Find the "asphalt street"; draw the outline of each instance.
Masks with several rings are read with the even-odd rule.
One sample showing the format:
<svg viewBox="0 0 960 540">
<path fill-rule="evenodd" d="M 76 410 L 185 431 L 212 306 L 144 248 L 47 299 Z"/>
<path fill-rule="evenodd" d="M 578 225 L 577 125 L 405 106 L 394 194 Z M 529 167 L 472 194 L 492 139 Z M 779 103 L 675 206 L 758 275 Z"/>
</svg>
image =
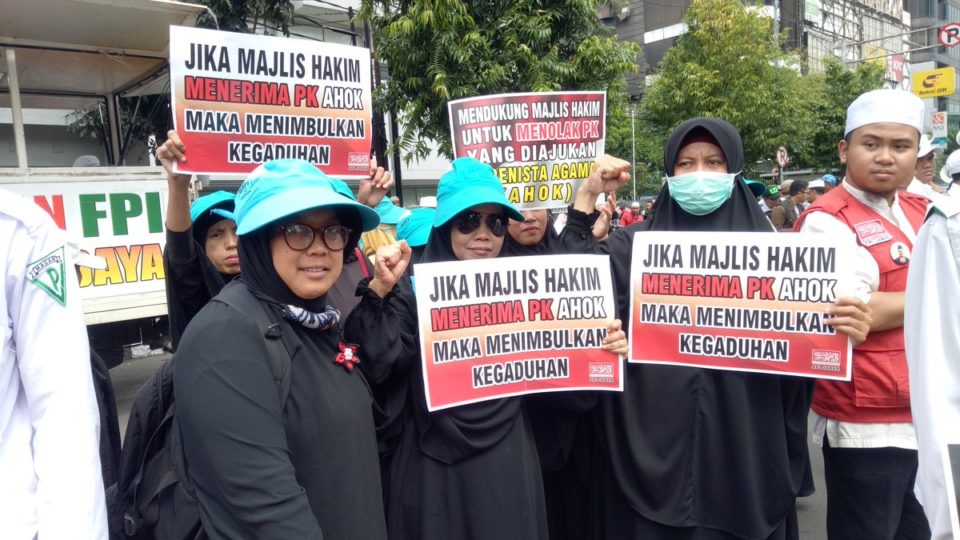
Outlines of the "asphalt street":
<svg viewBox="0 0 960 540">
<path fill-rule="evenodd" d="M 169 359 L 169 355 L 164 355 L 126 360 L 120 365 L 111 370 L 111 374 L 118 403 L 121 433 L 125 430 L 130 408 L 138 390 L 147 379 L 165 362 Z M 811 446 L 810 451 L 813 473 L 817 489 L 816 493 L 809 497 L 798 499 L 798 512 L 801 539 L 817 540 L 826 539 L 825 525 L 826 499 L 823 477 L 823 469 L 822 456 L 819 448 Z"/>
</svg>

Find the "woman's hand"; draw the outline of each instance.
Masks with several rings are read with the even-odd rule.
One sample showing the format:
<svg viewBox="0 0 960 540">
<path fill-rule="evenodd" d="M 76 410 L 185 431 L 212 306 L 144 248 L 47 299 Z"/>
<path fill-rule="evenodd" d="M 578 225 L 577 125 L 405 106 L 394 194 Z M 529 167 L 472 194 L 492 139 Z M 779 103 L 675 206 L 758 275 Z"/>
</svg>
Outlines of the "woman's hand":
<svg viewBox="0 0 960 540">
<path fill-rule="evenodd" d="M 374 276 L 368 287 L 383 299 L 388 294 L 403 275 L 410 261 L 411 249 L 404 239 L 397 243 L 381 247 L 376 252 Z"/>
<path fill-rule="evenodd" d="M 848 335 L 855 347 L 864 341 L 869 333 L 872 322 L 872 310 L 866 303 L 855 297 L 846 296 L 838 298 L 834 304 L 827 308 L 826 312 L 829 317 L 823 322 L 834 327 L 837 331 Z"/>
<path fill-rule="evenodd" d="M 185 147 L 176 131 L 170 130 L 167 134 L 168 138 L 161 146 L 157 148 L 156 155 L 161 164 L 168 173 L 168 182 L 173 184 L 186 186 L 193 175 L 176 173 L 173 168 L 175 163 L 182 163 L 186 161 L 185 151 Z"/>
<path fill-rule="evenodd" d="M 370 170 L 369 177 L 360 181 L 357 195 L 357 199 L 360 203 L 370 207 L 376 207 L 394 185 L 394 180 L 391 173 L 382 167 L 378 167 L 376 158 L 371 158 L 370 163 Z"/>
<path fill-rule="evenodd" d="M 595 202 L 600 193 L 614 191 L 629 181 L 631 166 L 630 162 L 609 155 L 605 155 L 598 159 L 592 172 L 582 183 L 577 193 L 574 208 L 579 211 L 589 214 L 593 212 Z"/>
<path fill-rule="evenodd" d="M 608 334 L 604 339 L 602 343 L 601 350 L 609 351 L 621 356 L 625 356 L 629 353 L 628 344 L 626 333 L 621 328 L 622 324 L 620 319 L 615 319 L 607 328 Z"/>
<path fill-rule="evenodd" d="M 607 239 L 609 235 L 609 229 L 612 221 L 612 217 L 616 206 L 616 200 L 615 196 L 612 192 L 606 203 L 597 207 L 600 215 L 594 224 L 592 231 L 594 238 L 598 241 L 603 241 Z"/>
</svg>

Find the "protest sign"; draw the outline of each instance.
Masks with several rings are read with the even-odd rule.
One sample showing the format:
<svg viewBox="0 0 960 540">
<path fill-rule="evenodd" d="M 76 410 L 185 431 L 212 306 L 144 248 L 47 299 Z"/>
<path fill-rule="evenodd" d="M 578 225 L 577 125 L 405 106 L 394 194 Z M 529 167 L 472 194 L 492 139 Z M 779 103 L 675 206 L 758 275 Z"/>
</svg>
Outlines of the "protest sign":
<svg viewBox="0 0 960 540">
<path fill-rule="evenodd" d="M 622 390 L 621 362 L 618 356 L 600 349 L 609 324 L 616 318 L 608 256 L 583 255 L 579 256 L 539 256 L 418 264 L 416 268 L 416 292 L 423 370 L 428 409 L 434 410 L 501 397 L 546 391 L 595 389 Z"/>
<path fill-rule="evenodd" d="M 810 234 L 647 232 L 634 235 L 631 277 L 631 362 L 685 365 L 730 370 L 849 380 L 851 348 L 848 338 L 825 323 L 825 310 L 838 297 L 852 293 L 853 254 L 830 235 Z"/>
<path fill-rule="evenodd" d="M 605 92 L 551 92 L 490 95 L 453 101 L 448 103 L 454 153 L 456 157 L 473 157 L 492 166 L 505 188 L 508 199 L 522 209 L 558 208 L 570 204 L 582 180 L 588 177 L 596 160 L 604 154 L 606 101 Z"/>
<path fill-rule="evenodd" d="M 371 139 L 371 108 L 370 53 L 368 49 L 320 42 L 170 26 L 171 97 L 174 125 L 187 149 L 187 162 L 177 163 L 177 171 L 208 174 L 223 173 L 245 174 L 266 161 L 285 158 L 306 159 L 328 174 L 342 178 L 366 176 L 369 170 Z"/>
</svg>

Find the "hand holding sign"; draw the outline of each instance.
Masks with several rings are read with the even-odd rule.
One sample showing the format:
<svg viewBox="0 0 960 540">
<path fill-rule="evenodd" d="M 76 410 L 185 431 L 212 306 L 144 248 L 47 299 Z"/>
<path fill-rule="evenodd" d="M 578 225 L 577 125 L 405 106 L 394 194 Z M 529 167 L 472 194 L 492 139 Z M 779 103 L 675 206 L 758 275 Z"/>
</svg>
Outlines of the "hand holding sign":
<svg viewBox="0 0 960 540">
<path fill-rule="evenodd" d="M 838 297 L 836 302 L 825 310 L 830 317 L 824 323 L 833 327 L 838 331 L 848 335 L 854 347 L 865 340 L 869 332 L 872 321 L 872 310 L 867 304 L 855 297 Z"/>
<path fill-rule="evenodd" d="M 374 277 L 368 286 L 382 298 L 388 294 L 403 275 L 410 261 L 411 249 L 405 240 L 401 240 L 400 242 L 379 248 L 376 253 Z"/>
<path fill-rule="evenodd" d="M 614 191 L 625 184 L 630 180 L 630 172 L 631 166 L 630 162 L 608 155 L 604 155 L 596 162 L 593 170 L 589 176 L 581 185 L 578 191 L 575 204 L 575 209 L 588 214 L 594 212 L 594 204 L 600 193 Z"/>
<path fill-rule="evenodd" d="M 167 132 L 168 138 L 157 150 L 156 155 L 167 172 L 169 181 L 179 183 L 188 183 L 193 175 L 187 174 L 179 174 L 174 171 L 174 162 L 186 162 L 185 147 L 176 131 L 171 130 Z"/>
<path fill-rule="evenodd" d="M 601 350 L 609 351 L 621 356 L 627 355 L 629 351 L 628 346 L 628 342 L 626 334 L 622 329 L 622 324 L 620 319 L 615 319 L 607 328 L 608 335 L 603 339 Z"/>
<path fill-rule="evenodd" d="M 376 207 L 394 185 L 394 180 L 391 173 L 382 167 L 377 167 L 376 157 L 370 159 L 370 173 L 368 177 L 360 181 L 357 197 L 358 202 L 367 206 Z"/>
</svg>

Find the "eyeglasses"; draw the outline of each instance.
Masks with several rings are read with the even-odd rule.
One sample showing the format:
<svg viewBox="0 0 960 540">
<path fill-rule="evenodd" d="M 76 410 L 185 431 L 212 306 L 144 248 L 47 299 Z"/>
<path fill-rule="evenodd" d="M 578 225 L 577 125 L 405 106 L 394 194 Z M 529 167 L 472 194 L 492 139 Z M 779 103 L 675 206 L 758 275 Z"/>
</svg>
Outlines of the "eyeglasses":
<svg viewBox="0 0 960 540">
<path fill-rule="evenodd" d="M 507 231 L 507 218 L 501 214 L 485 215 L 475 212 L 463 212 L 456 217 L 454 222 L 459 232 L 465 235 L 472 233 L 480 227 L 481 221 L 485 219 L 486 224 L 491 233 L 497 237 L 503 237 Z"/>
<path fill-rule="evenodd" d="M 314 229 L 306 224 L 294 223 L 280 227 L 287 246 L 296 251 L 304 251 L 312 246 L 318 234 L 327 248 L 333 251 L 343 250 L 352 231 L 350 228 L 340 225 L 336 225 Z"/>
</svg>

